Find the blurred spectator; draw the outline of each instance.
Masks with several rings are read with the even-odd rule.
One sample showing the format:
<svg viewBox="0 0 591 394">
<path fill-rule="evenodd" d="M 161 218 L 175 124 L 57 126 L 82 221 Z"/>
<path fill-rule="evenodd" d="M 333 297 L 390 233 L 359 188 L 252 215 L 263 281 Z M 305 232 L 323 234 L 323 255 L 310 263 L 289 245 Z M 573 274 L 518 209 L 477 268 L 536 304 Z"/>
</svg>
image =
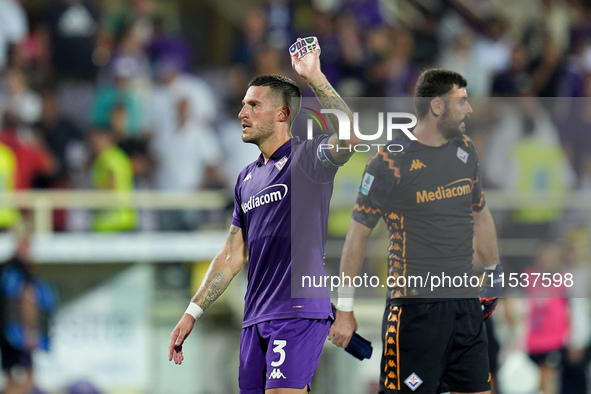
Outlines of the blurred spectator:
<svg viewBox="0 0 591 394">
<path fill-rule="evenodd" d="M 0 116 L 9 111 L 18 118 L 19 123 L 27 125 L 32 125 L 40 120 L 42 112 L 42 101 L 40 95 L 29 88 L 26 76 L 21 68 L 11 67 L 6 70 L 6 78 L 7 88 L 5 94 L 0 97 Z"/>
<path fill-rule="evenodd" d="M 549 33 L 544 33 L 542 39 L 543 50 L 538 56 L 533 59 L 530 72 L 532 76 L 531 94 L 540 97 L 555 97 L 559 87 L 560 75 L 564 59 L 552 37 Z"/>
<path fill-rule="evenodd" d="M 591 64 L 587 60 L 585 57 L 586 46 L 584 40 L 579 39 L 572 42 L 570 53 L 566 55 L 557 84 L 557 97 L 562 97 L 561 102 L 567 103 L 571 100 L 565 99 L 572 97 L 581 97 L 585 96 L 585 75 Z"/>
<path fill-rule="evenodd" d="M 9 193 L 14 192 L 17 172 L 17 161 L 13 151 L 7 146 L 1 143 L 0 144 L 0 193 Z M 20 213 L 18 209 L 4 206 L 0 208 L 0 229 L 6 229 L 11 227 L 18 223 L 20 219 Z"/>
<path fill-rule="evenodd" d="M 101 23 L 103 28 L 99 37 L 97 46 L 104 55 L 104 64 L 108 63 L 116 45 L 119 40 L 131 26 L 135 26 L 140 34 L 147 37 L 151 36 L 153 29 L 153 20 L 154 0 L 124 0 L 111 12 L 106 13 L 103 17 Z"/>
<path fill-rule="evenodd" d="M 290 1 L 286 0 L 266 0 L 265 10 L 267 15 L 267 21 L 268 37 L 267 46 L 276 50 L 283 50 L 288 47 L 291 43 L 293 35 L 291 27 L 292 23 L 292 13 Z"/>
<path fill-rule="evenodd" d="M 565 0 L 539 0 L 539 6 L 535 6 L 521 22 L 523 33 L 522 41 L 530 50 L 532 57 L 537 57 L 541 55 L 544 50 L 544 37 L 547 32 L 555 44 L 558 57 L 562 57 L 566 52 L 570 43 L 569 31 L 573 20 L 573 12 Z"/>
<path fill-rule="evenodd" d="M 177 127 L 177 104 L 182 100 L 187 100 L 189 105 L 189 114 L 191 121 L 203 128 L 211 128 L 218 116 L 218 98 L 207 82 L 198 76 L 182 72 L 176 59 L 164 59 L 157 67 L 157 75 L 159 84 L 154 89 L 150 114 L 154 134 L 169 132 Z"/>
<path fill-rule="evenodd" d="M 438 34 L 439 29 L 440 17 L 430 12 L 424 12 L 424 20 L 416 28 L 412 30 L 414 44 L 412 58 L 415 63 L 422 68 L 429 67 L 434 64 L 440 55 L 440 38 Z"/>
<path fill-rule="evenodd" d="M 540 247 L 536 260 L 535 265 L 526 270 L 526 274 L 532 279 L 528 284 L 525 290 L 528 306 L 526 321 L 526 349 L 529 356 L 540 369 L 540 392 L 544 394 L 551 394 L 555 393 L 557 374 L 570 334 L 569 311 L 566 285 L 543 287 L 541 279 L 534 285 L 534 274 L 551 274 L 560 273 L 559 266 L 558 252 L 555 244 L 549 243 Z"/>
<path fill-rule="evenodd" d="M 124 108 L 126 117 L 125 127 L 123 136 L 117 135 L 116 138 L 129 137 L 136 137 L 142 129 L 142 104 L 140 95 L 135 91 L 131 85 L 131 81 L 138 69 L 137 64 L 132 58 L 126 57 L 118 58 L 114 65 L 114 70 L 115 80 L 113 84 L 105 84 L 97 90 L 91 110 L 91 119 L 93 127 L 110 129 L 112 126 L 111 122 L 114 116 L 119 116 L 118 112 L 120 108 Z"/>
<path fill-rule="evenodd" d="M 39 138 L 44 141 L 43 145 L 47 147 L 56 161 L 57 170 L 50 176 L 38 177 L 35 182 L 35 187 L 47 189 L 66 189 L 72 187 L 71 178 L 73 172 L 72 168 L 74 165 L 72 157 L 78 149 L 84 149 L 83 144 L 83 137 L 81 132 L 73 122 L 57 113 L 57 107 L 56 98 L 54 92 L 50 90 L 45 90 L 42 95 L 43 101 L 43 113 L 40 121 L 35 128 L 39 134 Z M 54 230 L 63 231 L 66 226 L 66 211 L 62 209 L 58 209 L 53 211 L 53 218 Z"/>
<path fill-rule="evenodd" d="M 186 39 L 179 35 L 170 34 L 166 32 L 163 18 L 154 18 L 154 29 L 151 41 L 146 49 L 146 51 L 152 65 L 158 64 L 164 59 L 175 59 L 180 69 L 184 72 L 190 72 L 192 63 L 192 51 L 190 46 Z"/>
<path fill-rule="evenodd" d="M 272 74 L 283 74 L 282 64 L 280 54 L 277 50 L 270 48 L 265 48 L 259 55 L 256 60 L 255 65 L 255 75 Z"/>
<path fill-rule="evenodd" d="M 6 66 L 14 63 L 13 59 L 18 55 L 19 46 L 24 40 L 28 32 L 29 28 L 24 8 L 18 0 L 0 0 L 0 74 Z"/>
<path fill-rule="evenodd" d="M 56 307 L 56 296 L 52 287 L 34 275 L 29 236 L 18 237 L 16 254 L 9 260 L 0 266 L 0 348 L 2 356 L 2 368 L 7 381 L 6 393 L 30 393 L 33 388 L 33 365 L 32 354 L 35 349 L 48 350 L 49 346 L 48 336 L 49 322 L 50 315 Z"/>
<path fill-rule="evenodd" d="M 92 167 L 93 186 L 97 189 L 102 190 L 108 190 L 116 192 L 132 192 L 134 188 L 133 167 L 130 159 L 120 148 L 115 145 L 110 131 L 106 129 L 93 129 L 89 137 L 90 139 L 90 144 L 94 153 L 95 157 Z M 95 214 L 93 225 L 93 229 L 100 232 L 123 231 L 130 231 L 135 229 L 137 224 L 137 213 L 133 208 L 127 207 L 120 207 L 116 208 L 109 208 L 101 210 Z"/>
<path fill-rule="evenodd" d="M 97 79 L 97 85 L 109 84 L 113 84 L 118 76 L 122 73 L 127 73 L 129 90 L 140 97 L 143 103 L 149 102 L 152 86 L 152 78 L 148 56 L 146 54 L 146 48 L 151 38 L 151 32 L 145 31 L 139 22 L 135 22 L 125 27 L 115 42 L 110 61 L 100 72 Z M 145 113 L 145 106 L 143 104 L 142 113 Z M 141 126 L 145 126 L 144 118 Z"/>
<path fill-rule="evenodd" d="M 342 78 L 339 85 L 341 88 L 343 83 L 354 83 L 361 86 L 357 87 L 358 93 L 353 92 L 345 94 L 351 96 L 360 96 L 363 90 L 362 83 L 364 78 L 366 63 L 366 53 L 361 30 L 355 16 L 345 13 L 345 14 L 337 16 L 335 22 L 336 34 L 341 52 L 339 60 L 341 64 Z M 321 48 L 323 44 L 320 42 Z"/>
<path fill-rule="evenodd" d="M 83 143 L 83 138 L 81 130 L 72 122 L 58 113 L 55 93 L 51 90 L 47 90 L 42 93 L 43 105 L 43 110 L 41 120 L 36 124 L 36 128 L 40 133 L 41 137 L 57 162 L 57 171 L 48 182 L 47 187 L 54 188 L 63 188 L 69 186 L 70 151 L 76 148 L 73 146 Z"/>
<path fill-rule="evenodd" d="M 254 66 L 255 60 L 260 52 L 266 48 L 267 38 L 267 18 L 263 9 L 259 7 L 255 7 L 248 10 L 243 19 L 243 24 L 242 29 L 235 42 L 234 49 L 232 50 L 231 63 L 243 65 L 247 69 L 251 71 Z"/>
<path fill-rule="evenodd" d="M 370 38 L 372 43 L 371 50 L 371 60 L 369 68 L 367 72 L 367 95 L 371 97 L 378 97 L 385 96 L 399 98 L 414 96 L 414 85 L 419 73 L 418 67 L 413 63 L 412 58 L 413 38 L 411 32 L 404 28 L 391 29 L 381 28 L 370 33 Z"/>
<path fill-rule="evenodd" d="M 383 24 L 384 24 L 385 20 L 382 9 L 378 0 L 346 0 L 342 2 L 340 13 L 354 16 L 356 20 L 357 25 L 361 31 L 366 32 Z"/>
<path fill-rule="evenodd" d="M 42 50 L 42 68 L 46 74 L 46 83 L 55 83 L 60 113 L 68 118 L 83 130 L 89 127 L 88 113 L 95 90 L 94 83 L 96 76 L 97 65 L 101 65 L 101 51 L 95 46 L 100 30 L 98 12 L 89 0 L 57 0 L 48 3 L 47 8 L 43 12 L 43 17 L 38 35 Z"/>
<path fill-rule="evenodd" d="M 56 78 L 59 84 L 65 80 L 79 80 L 92 81 L 96 74 L 96 59 L 93 59 L 97 37 L 99 32 L 99 16 L 97 11 L 90 1 L 84 0 L 58 0 L 50 2 L 43 13 L 44 19 L 41 31 L 42 42 L 46 50 L 48 68 L 52 70 L 50 75 Z"/>
<path fill-rule="evenodd" d="M 444 51 L 439 63 L 439 67 L 453 70 L 463 75 L 467 79 L 468 85 L 468 89 L 470 96 L 479 97 L 488 97 L 491 91 L 492 75 L 487 64 L 483 63 L 482 60 L 475 55 L 473 47 L 473 37 L 471 31 L 465 30 L 457 34 L 448 50 Z"/>
<path fill-rule="evenodd" d="M 524 97 L 508 101 L 501 109 L 498 122 L 489 140 L 489 148 L 483 168 L 492 183 L 518 195 L 532 195 L 541 197 L 563 193 L 575 184 L 575 176 L 559 143 L 558 132 L 548 113 L 536 98 Z M 543 238 L 562 215 L 562 209 L 552 204 L 538 204 L 516 210 L 512 217 L 519 227 L 515 229 L 514 235 L 520 238 Z"/>
<path fill-rule="evenodd" d="M 477 40 L 475 47 L 475 52 L 476 56 L 482 63 L 487 64 L 490 69 L 494 73 L 499 73 L 508 68 L 510 62 L 513 43 L 506 34 L 507 28 L 505 21 L 497 16 L 490 16 L 485 22 L 485 35 Z"/>
<path fill-rule="evenodd" d="M 39 176 L 52 176 L 55 172 L 57 167 L 54 159 L 50 153 L 36 135 L 27 130 L 19 130 L 19 126 L 18 118 L 10 112 L 4 114 L 3 123 L 4 127 L 0 135 L 0 141 L 10 147 L 15 154 L 17 162 L 17 172 L 15 185 L 17 190 L 28 189 L 33 187 L 35 179 Z"/>
<path fill-rule="evenodd" d="M 531 75 L 529 72 L 529 59 L 527 51 L 523 46 L 518 44 L 512 48 L 510 62 L 506 68 L 499 70 L 492 83 L 492 94 L 496 96 L 513 97 L 517 97 L 523 95 L 527 95 L 532 89 Z"/>
<path fill-rule="evenodd" d="M 393 48 L 386 62 L 388 69 L 388 74 L 386 82 L 386 96 L 391 97 L 414 97 L 414 87 L 419 74 L 419 69 L 412 59 L 413 45 L 413 36 L 407 29 L 395 29 L 392 34 L 393 42 Z"/>
<path fill-rule="evenodd" d="M 591 151 L 591 134 L 589 131 L 591 127 L 591 74 L 587 74 L 583 81 L 584 97 L 569 100 L 564 104 L 568 105 L 561 117 L 560 126 L 560 131 L 565 151 L 573 168 L 579 179 L 579 186 L 588 190 L 590 185 L 591 175 L 590 167 L 591 163 L 590 153 Z"/>
<path fill-rule="evenodd" d="M 567 347 L 566 355 L 563 359 L 560 383 L 560 394 L 587 394 L 588 380 L 588 358 L 585 354 L 590 344 L 591 336 L 591 328 L 589 302 L 591 277 L 591 264 L 589 244 L 589 232 L 582 226 L 568 231 L 564 244 L 564 255 L 566 270 L 575 279 L 572 286 L 568 288 L 569 303 L 571 312 L 571 335 Z"/>
<path fill-rule="evenodd" d="M 539 99 L 531 97 L 522 97 L 514 99 L 505 99 L 505 105 L 499 114 L 499 120 L 495 126 L 488 142 L 489 148 L 482 167 L 489 181 L 496 186 L 526 202 L 523 206 L 510 211 L 510 219 L 501 230 L 505 236 L 517 239 L 545 240 L 556 236 L 559 221 L 563 218 L 564 208 L 556 199 L 575 185 L 575 176 L 561 147 L 556 128 L 544 107 L 539 103 Z M 511 256 L 506 259 L 506 265 L 518 272 L 531 263 L 529 256 Z"/>
<path fill-rule="evenodd" d="M 153 147 L 157 168 L 156 184 L 159 190 L 177 192 L 193 192 L 206 188 L 223 186 L 220 173 L 222 160 L 220 143 L 212 128 L 197 122 L 190 115 L 191 106 L 188 100 L 182 98 L 177 104 L 177 125 L 172 131 L 158 134 L 153 141 Z M 195 210 L 162 210 L 159 215 L 160 230 L 170 231 L 181 230 L 185 231 L 198 229 L 203 223 L 202 212 Z"/>
</svg>

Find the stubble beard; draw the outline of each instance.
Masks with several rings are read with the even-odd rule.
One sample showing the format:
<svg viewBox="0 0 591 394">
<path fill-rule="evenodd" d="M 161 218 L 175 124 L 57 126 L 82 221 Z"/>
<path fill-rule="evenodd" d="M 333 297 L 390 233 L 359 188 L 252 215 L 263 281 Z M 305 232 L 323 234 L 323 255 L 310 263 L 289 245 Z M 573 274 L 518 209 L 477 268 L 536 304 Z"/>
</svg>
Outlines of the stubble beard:
<svg viewBox="0 0 591 394">
<path fill-rule="evenodd" d="M 243 142 L 247 143 L 251 143 L 259 146 L 269 139 L 273 134 L 273 129 L 270 124 L 264 124 L 254 127 L 251 126 L 250 133 L 247 135 L 242 137 Z"/>
<path fill-rule="evenodd" d="M 462 126 L 462 123 L 468 118 L 464 117 L 462 120 L 458 121 L 452 118 L 450 110 L 446 108 L 438 125 L 438 129 L 442 136 L 447 140 L 449 140 L 456 137 L 461 136 L 465 133 L 465 127 Z"/>
</svg>

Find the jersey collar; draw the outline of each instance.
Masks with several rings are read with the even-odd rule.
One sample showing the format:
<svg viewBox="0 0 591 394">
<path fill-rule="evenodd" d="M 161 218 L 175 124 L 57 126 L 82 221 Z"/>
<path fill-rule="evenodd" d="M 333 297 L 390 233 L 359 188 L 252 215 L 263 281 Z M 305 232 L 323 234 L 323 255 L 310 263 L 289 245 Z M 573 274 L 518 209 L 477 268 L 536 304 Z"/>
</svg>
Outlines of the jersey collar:
<svg viewBox="0 0 591 394">
<path fill-rule="evenodd" d="M 276 160 L 280 159 L 285 156 L 286 156 L 290 149 L 291 148 L 292 140 L 290 139 L 280 147 L 272 154 L 271 155 L 269 160 Z M 260 166 L 264 165 L 264 158 L 262 152 L 256 162 L 258 166 Z"/>
</svg>

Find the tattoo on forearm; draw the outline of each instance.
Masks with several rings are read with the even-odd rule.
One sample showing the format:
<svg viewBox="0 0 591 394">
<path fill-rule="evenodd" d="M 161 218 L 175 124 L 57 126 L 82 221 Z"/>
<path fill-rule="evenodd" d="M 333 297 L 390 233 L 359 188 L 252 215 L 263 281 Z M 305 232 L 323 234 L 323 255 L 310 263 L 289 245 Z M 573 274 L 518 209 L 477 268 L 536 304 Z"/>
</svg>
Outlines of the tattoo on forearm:
<svg viewBox="0 0 591 394">
<path fill-rule="evenodd" d="M 231 224 L 230 230 L 230 234 L 232 235 L 236 235 L 240 229 L 239 227 L 232 225 Z"/>
<path fill-rule="evenodd" d="M 198 302 L 203 310 L 207 308 L 223 293 L 226 288 L 228 284 L 224 279 L 223 274 L 218 272 L 212 279 L 210 279 L 206 285 L 206 289 L 204 294 Z"/>
<path fill-rule="evenodd" d="M 336 109 L 341 111 L 345 113 L 352 121 L 353 115 L 349 107 L 342 98 L 334 89 L 329 82 L 326 82 L 320 86 L 317 86 L 311 83 L 310 86 L 314 92 L 317 97 L 323 108 L 330 109 Z M 334 127 L 338 130 L 338 120 L 335 115 L 329 114 L 329 120 Z"/>
</svg>

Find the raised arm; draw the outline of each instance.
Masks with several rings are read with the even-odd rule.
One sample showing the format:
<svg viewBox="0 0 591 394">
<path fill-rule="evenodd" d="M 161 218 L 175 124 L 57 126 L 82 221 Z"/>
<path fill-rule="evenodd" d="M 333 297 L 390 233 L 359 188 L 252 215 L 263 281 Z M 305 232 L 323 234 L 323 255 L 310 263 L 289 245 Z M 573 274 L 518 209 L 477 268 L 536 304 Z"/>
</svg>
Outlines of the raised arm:
<svg viewBox="0 0 591 394">
<path fill-rule="evenodd" d="M 292 55 L 292 64 L 296 72 L 303 77 L 314 92 L 320 103 L 324 109 L 338 110 L 345 114 L 349 121 L 349 131 L 350 139 L 345 139 L 341 140 L 339 137 L 339 122 L 337 116 L 333 114 L 329 114 L 328 118 L 336 131 L 330 138 L 327 145 L 331 146 L 329 150 L 333 158 L 340 163 L 344 163 L 351 157 L 354 152 L 354 146 L 362 142 L 355 134 L 353 128 L 353 115 L 350 109 L 341 96 L 337 93 L 321 70 L 319 57 L 321 52 L 317 50 L 310 53 L 298 59 L 296 55 Z"/>
<path fill-rule="evenodd" d="M 351 220 L 343 249 L 340 266 L 340 278 L 350 277 L 352 279 L 360 273 L 368 240 L 373 230 L 354 220 Z M 353 314 L 353 304 L 354 288 L 349 286 L 345 286 L 341 283 L 339 290 L 336 316 L 333 324 L 330 329 L 328 339 L 332 341 L 335 345 L 346 348 L 353 334 L 357 328 L 356 320 Z"/>
<path fill-rule="evenodd" d="M 177 364 L 181 364 L 184 359 L 182 349 L 183 342 L 190 334 L 194 326 L 196 319 L 192 314 L 188 313 L 190 309 L 198 311 L 197 317 L 213 303 L 226 289 L 233 278 L 240 270 L 246 261 L 248 254 L 243 232 L 238 226 L 231 225 L 229 233 L 224 246 L 212 261 L 200 287 L 192 299 L 189 307 L 183 315 L 171 334 L 169 346 L 169 361 L 173 360 Z"/>
</svg>

